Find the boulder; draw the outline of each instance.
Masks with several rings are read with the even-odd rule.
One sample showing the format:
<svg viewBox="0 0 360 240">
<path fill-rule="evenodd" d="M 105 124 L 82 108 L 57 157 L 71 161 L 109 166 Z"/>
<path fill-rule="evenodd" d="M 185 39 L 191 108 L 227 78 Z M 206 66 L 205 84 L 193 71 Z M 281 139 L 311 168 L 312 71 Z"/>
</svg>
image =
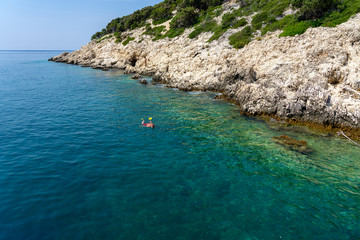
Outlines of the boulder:
<svg viewBox="0 0 360 240">
<path fill-rule="evenodd" d="M 140 84 L 144 84 L 145 85 L 149 83 L 144 79 L 142 79 L 140 80 L 139 81 Z"/>
<path fill-rule="evenodd" d="M 161 83 L 163 80 L 162 76 L 160 75 L 162 74 L 157 74 L 159 73 L 155 74 L 152 78 L 153 81 L 156 82 Z"/>
<path fill-rule="evenodd" d="M 136 80 L 142 77 L 141 76 L 140 74 L 136 74 L 132 76 L 131 79 L 135 79 Z"/>
</svg>

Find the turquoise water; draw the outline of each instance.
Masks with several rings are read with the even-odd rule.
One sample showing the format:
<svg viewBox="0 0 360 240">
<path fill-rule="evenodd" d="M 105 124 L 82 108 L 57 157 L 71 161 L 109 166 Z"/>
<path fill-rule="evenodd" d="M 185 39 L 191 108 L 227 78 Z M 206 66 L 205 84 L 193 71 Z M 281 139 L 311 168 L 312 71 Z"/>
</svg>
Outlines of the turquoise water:
<svg viewBox="0 0 360 240">
<path fill-rule="evenodd" d="M 117 71 L 105 72 L 77 66 L 48 62 L 48 58 L 61 53 L 54 51 L 0 51 L 0 239 L 360 239 L 360 149 L 343 139 L 285 127 L 240 115 L 236 106 L 213 99 L 213 93 L 183 92 L 157 85 L 142 85 Z M 285 134 L 307 142 L 314 152 L 307 155 L 292 151 L 273 142 L 272 137 Z M 152 117 L 157 129 L 139 127 L 142 118 Z"/>
</svg>

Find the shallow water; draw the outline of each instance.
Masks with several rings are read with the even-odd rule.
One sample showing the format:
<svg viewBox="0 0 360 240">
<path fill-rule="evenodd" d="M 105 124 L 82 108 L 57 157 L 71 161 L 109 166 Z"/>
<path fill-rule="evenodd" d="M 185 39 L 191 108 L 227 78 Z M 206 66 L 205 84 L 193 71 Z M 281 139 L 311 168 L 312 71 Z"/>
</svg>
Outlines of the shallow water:
<svg viewBox="0 0 360 240">
<path fill-rule="evenodd" d="M 213 99 L 214 93 L 184 92 L 158 85 L 142 85 L 117 71 L 107 72 L 45 61 L 50 57 L 61 53 L 53 51 L 0 51 L 0 239 L 360 239 L 360 149 L 341 138 L 325 136 L 307 131 L 296 131 L 240 115 L 236 106 Z M 273 142 L 272 137 L 285 134 L 307 142 L 314 152 L 306 155 L 292 151 Z M 140 127 L 141 119 L 151 117 L 156 126 L 155 130 Z"/>
</svg>

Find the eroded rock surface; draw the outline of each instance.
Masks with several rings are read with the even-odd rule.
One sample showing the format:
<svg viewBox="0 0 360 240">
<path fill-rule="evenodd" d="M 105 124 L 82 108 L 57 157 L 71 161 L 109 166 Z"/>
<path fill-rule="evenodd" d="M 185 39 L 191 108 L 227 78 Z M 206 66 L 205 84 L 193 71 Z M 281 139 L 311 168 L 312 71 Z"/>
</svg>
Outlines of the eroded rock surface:
<svg viewBox="0 0 360 240">
<path fill-rule="evenodd" d="M 265 114 L 276 115 L 284 119 L 293 119 L 337 126 L 345 126 L 360 129 L 360 14 L 335 28 L 318 28 L 308 29 L 303 35 L 292 37 L 278 37 L 280 32 L 271 33 L 259 40 L 255 40 L 242 49 L 236 50 L 229 45 L 225 34 L 219 40 L 207 43 L 211 33 L 203 33 L 196 39 L 191 39 L 187 37 L 191 29 L 186 30 L 184 34 L 173 39 L 167 39 L 152 41 L 150 37 L 142 35 L 144 29 L 138 29 L 127 33 L 136 39 L 125 46 L 115 42 L 114 38 L 104 40 L 99 43 L 92 41 L 78 50 L 71 53 L 64 53 L 51 59 L 52 61 L 83 65 L 98 68 L 117 68 L 124 69 L 126 73 L 135 73 L 143 75 L 153 75 L 153 81 L 164 83 L 171 87 L 175 87 L 184 90 L 206 90 L 222 92 L 225 96 L 238 104 L 242 112 L 254 115 L 260 115 Z"/>
</svg>

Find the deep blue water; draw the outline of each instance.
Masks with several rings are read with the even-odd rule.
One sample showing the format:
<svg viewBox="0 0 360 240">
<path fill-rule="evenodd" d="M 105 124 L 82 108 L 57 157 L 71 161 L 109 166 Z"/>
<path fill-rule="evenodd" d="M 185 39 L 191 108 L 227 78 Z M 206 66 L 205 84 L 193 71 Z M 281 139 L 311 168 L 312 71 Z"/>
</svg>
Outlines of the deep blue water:
<svg viewBox="0 0 360 240">
<path fill-rule="evenodd" d="M 46 61 L 61 51 L 0 51 L 0 239 L 218 239 L 360 239 L 360 149 L 341 138 L 314 133 L 305 129 L 287 128 L 276 123 L 267 123 L 257 119 L 241 116 L 236 106 L 213 99 L 214 93 L 183 92 L 157 85 L 143 85 L 118 71 L 107 72 Z M 284 134 L 306 141 L 315 152 L 307 155 L 292 151 L 273 142 L 272 137 Z M 140 127 L 141 119 L 151 117 L 157 126 L 156 130 Z"/>
</svg>

